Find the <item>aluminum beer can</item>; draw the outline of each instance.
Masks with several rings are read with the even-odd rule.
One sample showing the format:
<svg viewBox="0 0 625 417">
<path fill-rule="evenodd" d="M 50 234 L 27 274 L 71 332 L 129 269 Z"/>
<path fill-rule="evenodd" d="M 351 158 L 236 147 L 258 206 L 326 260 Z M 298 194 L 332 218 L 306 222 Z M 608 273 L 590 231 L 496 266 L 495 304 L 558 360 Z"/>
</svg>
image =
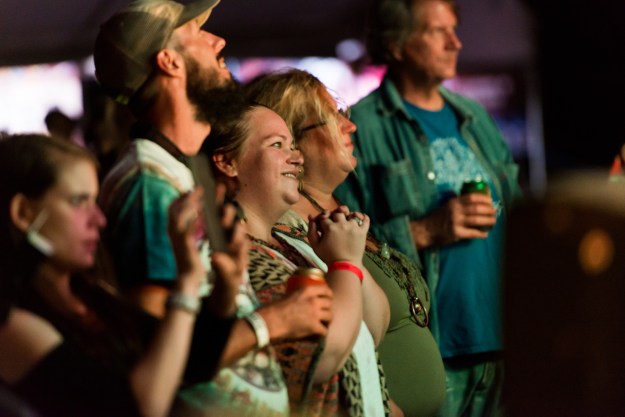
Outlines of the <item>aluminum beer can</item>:
<svg viewBox="0 0 625 417">
<path fill-rule="evenodd" d="M 490 195 L 490 189 L 487 183 L 481 179 L 477 179 L 475 180 L 465 181 L 461 188 L 460 194 L 463 195 L 470 193 L 478 193 L 488 195 Z"/>
<path fill-rule="evenodd" d="M 309 268 L 301 267 L 296 269 L 294 273 L 288 278 L 286 286 L 286 293 L 288 295 L 303 287 L 311 285 L 326 285 L 325 276 L 324 272 L 317 268 Z"/>
<path fill-rule="evenodd" d="M 464 182 L 461 189 L 461 195 L 472 193 L 477 193 L 486 195 L 490 196 L 490 189 L 487 183 L 479 178 L 478 179 Z M 491 227 L 476 227 L 476 229 L 483 231 L 488 231 Z"/>
</svg>

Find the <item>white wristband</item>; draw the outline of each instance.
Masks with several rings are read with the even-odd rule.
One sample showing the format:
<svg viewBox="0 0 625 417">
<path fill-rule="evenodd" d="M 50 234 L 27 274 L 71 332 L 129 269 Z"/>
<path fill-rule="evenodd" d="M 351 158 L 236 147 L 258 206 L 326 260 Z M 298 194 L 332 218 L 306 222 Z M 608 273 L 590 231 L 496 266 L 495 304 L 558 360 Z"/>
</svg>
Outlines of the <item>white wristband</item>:
<svg viewBox="0 0 625 417">
<path fill-rule="evenodd" d="M 199 297 L 190 296 L 182 293 L 176 292 L 172 292 L 167 299 L 166 306 L 167 309 L 180 309 L 185 311 L 191 314 L 196 315 L 200 310 L 201 306 L 201 302 Z"/>
<path fill-rule="evenodd" d="M 269 331 L 266 323 L 262 316 L 256 312 L 253 312 L 243 318 L 250 324 L 250 325 L 254 331 L 257 339 L 257 347 L 262 348 L 268 345 L 270 341 Z"/>
</svg>

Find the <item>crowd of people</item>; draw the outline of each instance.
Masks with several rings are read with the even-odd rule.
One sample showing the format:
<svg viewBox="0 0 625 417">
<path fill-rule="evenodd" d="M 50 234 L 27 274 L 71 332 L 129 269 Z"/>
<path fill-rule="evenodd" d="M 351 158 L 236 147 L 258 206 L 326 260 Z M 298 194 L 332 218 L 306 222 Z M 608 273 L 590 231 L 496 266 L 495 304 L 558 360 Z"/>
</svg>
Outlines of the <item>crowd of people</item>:
<svg viewBox="0 0 625 417">
<path fill-rule="evenodd" d="M 127 144 L 112 163 L 109 156 L 55 134 L 13 134 L 0 139 L 0 239 L 0 414 L 14 416 L 282 416 L 417 417 L 504 416 L 501 324 L 501 269 L 506 213 L 520 196 L 516 165 L 495 123 L 480 105 L 441 87 L 442 81 L 454 77 L 461 44 L 455 33 L 459 16 L 455 0 L 374 0 L 371 4 L 367 41 L 370 57 L 388 68 L 380 87 L 350 109 L 313 74 L 292 68 L 264 75 L 242 86 L 233 79 L 222 57 L 226 40 L 201 29 L 220 0 L 135 0 L 103 23 L 93 49 L 98 87 L 135 117 Z M 202 188 L 193 165 L 200 161 L 215 176 L 216 188 Z M 323 281 L 292 290 L 288 284 L 291 276 L 323 274 Z M 481 181 L 489 192 L 460 192 L 466 180 Z M 220 246 L 208 236 L 217 223 L 225 242 Z M 206 201 L 214 202 L 218 209 L 209 213 Z"/>
</svg>

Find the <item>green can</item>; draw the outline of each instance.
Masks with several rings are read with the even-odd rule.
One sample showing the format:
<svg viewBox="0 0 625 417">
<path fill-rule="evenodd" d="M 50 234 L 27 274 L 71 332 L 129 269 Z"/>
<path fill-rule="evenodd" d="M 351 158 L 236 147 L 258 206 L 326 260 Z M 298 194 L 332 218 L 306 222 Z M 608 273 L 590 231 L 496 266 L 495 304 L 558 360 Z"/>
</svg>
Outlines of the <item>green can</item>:
<svg viewBox="0 0 625 417">
<path fill-rule="evenodd" d="M 470 193 L 478 193 L 488 195 L 490 195 L 490 189 L 487 183 L 479 178 L 475 180 L 465 181 L 461 188 L 460 194 L 462 195 Z"/>
</svg>

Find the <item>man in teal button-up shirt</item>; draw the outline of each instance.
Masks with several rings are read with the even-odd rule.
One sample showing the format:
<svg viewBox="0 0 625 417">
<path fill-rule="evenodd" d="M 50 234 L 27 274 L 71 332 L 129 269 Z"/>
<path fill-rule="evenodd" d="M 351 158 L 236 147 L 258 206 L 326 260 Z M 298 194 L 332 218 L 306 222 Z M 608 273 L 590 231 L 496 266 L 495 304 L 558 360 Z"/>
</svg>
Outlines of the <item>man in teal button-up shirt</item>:
<svg viewBox="0 0 625 417">
<path fill-rule="evenodd" d="M 503 235 L 506 213 L 513 201 L 522 194 L 517 181 L 518 169 L 500 132 L 489 114 L 479 104 L 440 87 L 443 81 L 455 76 L 458 53 L 462 46 L 456 35 L 457 15 L 454 0 L 375 0 L 369 27 L 368 48 L 373 61 L 387 65 L 388 71 L 380 87 L 353 107 L 352 116 L 358 129 L 353 136 L 358 165 L 355 171 L 337 191 L 337 196 L 353 210 L 359 210 L 371 215 L 373 234 L 409 255 L 423 266 L 433 295 L 431 326 L 445 362 L 447 374 L 447 399 L 440 414 L 446 416 L 491 416 L 499 414 L 502 371 L 499 355 L 502 349 L 501 331 L 500 268 L 503 255 Z M 462 182 L 476 179 L 485 180 L 490 187 L 490 195 L 475 194 L 459 195 Z"/>
</svg>

